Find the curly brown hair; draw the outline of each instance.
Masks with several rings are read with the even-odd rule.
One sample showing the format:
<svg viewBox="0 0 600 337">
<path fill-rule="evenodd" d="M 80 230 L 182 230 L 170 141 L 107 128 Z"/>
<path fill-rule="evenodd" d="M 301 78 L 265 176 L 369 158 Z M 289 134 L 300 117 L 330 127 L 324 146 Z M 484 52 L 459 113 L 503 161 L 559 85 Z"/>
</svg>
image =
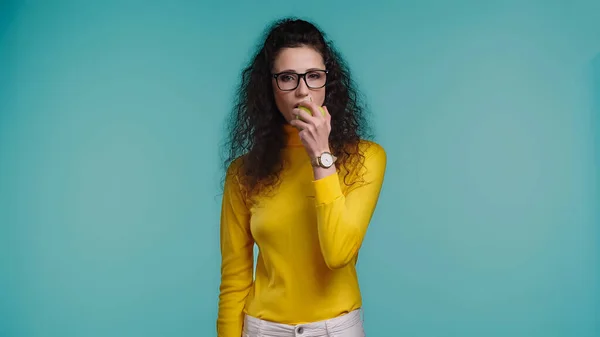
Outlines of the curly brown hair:
<svg viewBox="0 0 600 337">
<path fill-rule="evenodd" d="M 312 47 L 322 55 L 328 73 L 327 77 L 325 103 L 331 116 L 330 148 L 338 158 L 338 172 L 344 166 L 346 173 L 344 183 L 352 184 L 346 179 L 353 168 L 364 163 L 364 158 L 359 148 L 360 140 L 369 138 L 367 121 L 365 117 L 366 108 L 355 85 L 350 76 L 350 71 L 340 54 L 326 38 L 324 33 L 312 23 L 294 18 L 286 18 L 275 22 L 267 28 L 266 35 L 250 63 L 241 73 L 241 82 L 236 92 L 236 101 L 228 123 L 227 156 L 224 162 L 226 172 L 234 160 L 241 159 L 235 173 L 247 192 L 254 196 L 266 188 L 276 186 L 279 181 L 279 174 L 283 167 L 281 152 L 286 143 L 286 135 L 283 125 L 287 122 L 276 106 L 272 85 L 272 68 L 275 59 L 281 49 L 305 46 Z"/>
</svg>

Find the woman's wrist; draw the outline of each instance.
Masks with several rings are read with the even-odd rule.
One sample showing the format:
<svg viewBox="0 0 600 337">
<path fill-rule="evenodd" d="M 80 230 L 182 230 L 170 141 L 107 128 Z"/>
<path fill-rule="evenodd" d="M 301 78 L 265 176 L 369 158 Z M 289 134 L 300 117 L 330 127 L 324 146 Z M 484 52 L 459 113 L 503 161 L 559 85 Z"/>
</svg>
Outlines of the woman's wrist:
<svg viewBox="0 0 600 337">
<path fill-rule="evenodd" d="M 313 163 L 313 169 L 314 179 L 317 180 L 324 178 L 332 174 L 336 173 L 336 167 L 334 162 L 330 167 L 324 167 L 319 164 L 318 158 L 325 153 L 331 153 L 331 151 L 328 146 L 323 148 L 325 149 L 320 151 L 316 151 L 311 154 L 311 159 Z"/>
</svg>

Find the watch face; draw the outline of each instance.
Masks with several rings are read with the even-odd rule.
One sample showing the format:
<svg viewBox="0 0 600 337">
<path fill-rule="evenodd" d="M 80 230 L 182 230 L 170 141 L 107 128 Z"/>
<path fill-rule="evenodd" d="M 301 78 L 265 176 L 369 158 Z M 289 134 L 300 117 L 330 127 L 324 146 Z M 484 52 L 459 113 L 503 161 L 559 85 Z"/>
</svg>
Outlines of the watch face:
<svg viewBox="0 0 600 337">
<path fill-rule="evenodd" d="M 332 155 L 328 153 L 324 153 L 323 155 L 322 153 L 320 160 L 323 166 L 327 167 L 327 168 L 332 166 L 333 164 L 333 159 Z"/>
</svg>

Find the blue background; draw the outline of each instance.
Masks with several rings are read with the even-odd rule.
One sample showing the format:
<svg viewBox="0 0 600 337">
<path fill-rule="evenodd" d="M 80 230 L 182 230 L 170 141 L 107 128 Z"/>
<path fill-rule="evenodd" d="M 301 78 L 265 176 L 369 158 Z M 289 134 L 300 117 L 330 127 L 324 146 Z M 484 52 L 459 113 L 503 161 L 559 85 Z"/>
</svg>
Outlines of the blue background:
<svg viewBox="0 0 600 337">
<path fill-rule="evenodd" d="M 387 149 L 389 161 L 384 189 L 360 256 L 359 267 L 368 336 L 600 336 L 600 1 L 404 1 L 391 4 L 374 1 L 263 1 L 258 5 L 245 1 L 100 1 L 1 1 L 0 6 L 0 337 L 183 336 L 214 336 L 219 280 L 220 142 L 241 68 L 247 63 L 265 25 L 280 16 L 295 15 L 316 21 L 342 51 L 369 102 L 378 142 Z"/>
</svg>

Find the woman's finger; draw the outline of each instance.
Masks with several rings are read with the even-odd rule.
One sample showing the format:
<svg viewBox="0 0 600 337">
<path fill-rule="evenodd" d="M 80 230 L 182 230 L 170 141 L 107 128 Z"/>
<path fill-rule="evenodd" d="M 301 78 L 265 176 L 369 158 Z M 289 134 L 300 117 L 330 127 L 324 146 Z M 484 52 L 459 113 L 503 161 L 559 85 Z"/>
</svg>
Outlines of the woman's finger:
<svg viewBox="0 0 600 337">
<path fill-rule="evenodd" d="M 314 124 L 314 117 L 309 113 L 304 110 L 299 108 L 296 108 L 292 110 L 292 114 L 293 114 L 295 119 L 304 121 L 305 122 L 310 124 Z"/>
<path fill-rule="evenodd" d="M 309 100 L 302 104 L 303 105 L 304 105 L 311 110 L 312 114 L 312 116 L 316 119 L 322 119 L 324 118 L 323 113 L 321 110 L 323 108 L 316 104 L 311 100 Z"/>
<path fill-rule="evenodd" d="M 290 121 L 290 125 L 291 125 L 295 127 L 300 130 L 304 130 L 310 127 L 310 124 L 307 123 L 299 119 L 292 119 L 294 120 Z"/>
<path fill-rule="evenodd" d="M 325 113 L 325 118 L 329 123 L 331 120 L 331 116 L 326 106 L 321 107 L 324 109 Z"/>
</svg>

